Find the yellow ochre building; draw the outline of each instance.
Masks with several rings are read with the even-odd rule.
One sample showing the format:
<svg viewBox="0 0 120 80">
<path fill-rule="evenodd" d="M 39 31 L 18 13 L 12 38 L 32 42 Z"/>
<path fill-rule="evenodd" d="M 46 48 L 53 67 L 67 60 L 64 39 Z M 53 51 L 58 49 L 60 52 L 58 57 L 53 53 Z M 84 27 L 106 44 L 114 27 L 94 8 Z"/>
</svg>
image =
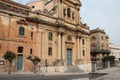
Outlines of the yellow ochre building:
<svg viewBox="0 0 120 80">
<path fill-rule="evenodd" d="M 47 71 L 50 72 L 58 71 L 62 72 L 66 70 L 67 70 L 68 66 L 72 66 L 80 69 L 83 71 L 89 71 L 91 70 L 90 45 L 90 32 L 89 27 L 85 24 L 82 23 L 80 19 L 80 12 L 81 2 L 78 0 L 38 0 L 31 2 L 30 2 L 25 5 L 20 4 L 10 0 L 0 0 L 0 61 L 5 60 L 1 57 L 4 55 L 6 51 L 10 51 L 15 52 L 17 56 L 16 60 L 14 60 L 12 65 L 14 71 L 32 71 L 33 67 L 32 63 L 28 60 L 25 58 L 29 55 L 38 56 L 41 60 L 40 64 L 38 66 L 38 70 L 41 70 L 42 72 L 46 71 L 46 70 L 45 66 L 47 62 Z M 7 62 L 5 61 L 3 66 L 5 66 L 4 70 L 7 70 Z M 59 69 L 58 67 L 56 68 L 59 64 Z"/>
</svg>

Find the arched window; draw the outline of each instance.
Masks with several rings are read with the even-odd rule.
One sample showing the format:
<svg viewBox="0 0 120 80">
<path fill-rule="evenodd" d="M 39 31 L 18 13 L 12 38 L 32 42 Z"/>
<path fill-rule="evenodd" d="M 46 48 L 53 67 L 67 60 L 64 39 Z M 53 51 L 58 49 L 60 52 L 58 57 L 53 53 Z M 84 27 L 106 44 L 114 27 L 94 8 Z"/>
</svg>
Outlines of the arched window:
<svg viewBox="0 0 120 80">
<path fill-rule="evenodd" d="M 67 8 L 67 17 L 69 17 L 70 19 L 71 15 L 71 9 L 69 8 Z"/>
<path fill-rule="evenodd" d="M 94 36 L 92 36 L 92 40 L 96 40 L 96 37 Z"/>
<path fill-rule="evenodd" d="M 24 36 L 25 32 L 25 28 L 21 26 L 19 28 L 19 35 Z"/>
</svg>

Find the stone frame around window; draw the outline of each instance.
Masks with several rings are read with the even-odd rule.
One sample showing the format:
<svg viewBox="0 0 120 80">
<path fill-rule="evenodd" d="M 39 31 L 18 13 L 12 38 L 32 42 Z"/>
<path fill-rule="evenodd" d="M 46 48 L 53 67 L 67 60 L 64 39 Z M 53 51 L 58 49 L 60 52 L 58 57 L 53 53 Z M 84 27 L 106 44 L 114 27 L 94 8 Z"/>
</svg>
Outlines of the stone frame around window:
<svg viewBox="0 0 120 80">
<path fill-rule="evenodd" d="M 48 34 L 48 40 L 52 41 L 53 39 L 53 34 L 54 33 L 50 32 Z"/>
<path fill-rule="evenodd" d="M 52 47 L 48 47 L 48 56 L 52 56 Z"/>
<path fill-rule="evenodd" d="M 67 8 L 67 17 L 70 18 L 71 16 L 71 9 L 69 8 Z"/>
<path fill-rule="evenodd" d="M 67 41 L 72 41 L 72 36 L 70 35 L 67 36 Z"/>
<path fill-rule="evenodd" d="M 25 34 L 25 28 L 22 26 L 20 26 L 18 32 L 19 37 L 20 36 L 24 36 Z"/>
</svg>

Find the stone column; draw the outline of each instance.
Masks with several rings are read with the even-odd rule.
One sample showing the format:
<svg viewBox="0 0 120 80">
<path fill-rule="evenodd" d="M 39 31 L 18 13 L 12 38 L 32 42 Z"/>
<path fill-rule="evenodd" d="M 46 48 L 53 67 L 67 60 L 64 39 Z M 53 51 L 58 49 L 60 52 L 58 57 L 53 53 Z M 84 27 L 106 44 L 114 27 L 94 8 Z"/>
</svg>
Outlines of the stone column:
<svg viewBox="0 0 120 80">
<path fill-rule="evenodd" d="M 37 47 L 36 47 L 38 55 L 39 58 L 43 59 L 43 50 L 42 49 L 43 47 L 42 42 L 43 44 L 43 39 L 44 29 L 39 29 L 38 27 L 37 34 Z M 38 23 L 37 26 L 39 26 Z"/>
<path fill-rule="evenodd" d="M 61 60 L 61 33 L 58 33 L 58 59 Z"/>
<path fill-rule="evenodd" d="M 59 0 L 58 5 L 58 18 L 61 18 L 62 16 L 61 11 L 62 13 L 62 4 L 60 0 Z"/>
<path fill-rule="evenodd" d="M 79 52 L 80 50 L 80 59 L 82 59 L 82 44 L 81 37 L 79 41 L 80 48 Z"/>
<path fill-rule="evenodd" d="M 97 68 L 96 67 L 96 61 L 92 61 L 92 72 L 96 72 Z"/>
<path fill-rule="evenodd" d="M 64 61 L 65 57 L 65 35 L 66 34 L 62 33 L 62 58 Z"/>
<path fill-rule="evenodd" d="M 37 39 L 36 43 L 37 41 L 36 50 L 37 54 L 38 52 L 38 57 L 41 58 L 42 58 L 41 55 L 42 55 L 41 50 L 41 33 L 39 32 L 37 32 Z"/>
<path fill-rule="evenodd" d="M 77 58 L 80 59 L 80 44 L 79 37 L 77 37 Z"/>
</svg>

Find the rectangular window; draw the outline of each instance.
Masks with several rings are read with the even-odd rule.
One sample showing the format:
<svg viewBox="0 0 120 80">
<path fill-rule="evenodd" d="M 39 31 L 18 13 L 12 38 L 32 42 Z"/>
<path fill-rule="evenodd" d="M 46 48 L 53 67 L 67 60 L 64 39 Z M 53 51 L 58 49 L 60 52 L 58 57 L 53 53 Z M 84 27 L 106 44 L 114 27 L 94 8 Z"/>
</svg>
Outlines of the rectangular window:
<svg viewBox="0 0 120 80">
<path fill-rule="evenodd" d="M 31 55 L 33 50 L 31 49 L 30 49 L 30 53 Z"/>
<path fill-rule="evenodd" d="M 49 47 L 48 50 L 48 56 L 52 56 L 52 47 Z"/>
<path fill-rule="evenodd" d="M 18 53 L 23 53 L 23 47 L 19 46 L 18 49 Z"/>
<path fill-rule="evenodd" d="M 52 41 L 53 37 L 53 36 L 52 32 L 49 32 L 48 37 L 48 39 Z"/>
<path fill-rule="evenodd" d="M 82 39 L 82 44 L 85 45 L 85 39 Z"/>
<path fill-rule="evenodd" d="M 85 56 L 85 50 L 83 50 L 83 56 Z"/>
<path fill-rule="evenodd" d="M 31 38 L 33 38 L 33 32 L 31 32 Z"/>
<path fill-rule="evenodd" d="M 25 32 L 25 28 L 21 26 L 19 28 L 19 34 L 20 36 L 24 36 Z"/>
<path fill-rule="evenodd" d="M 101 47 L 101 49 L 104 50 L 104 44 L 102 42 Z"/>
<path fill-rule="evenodd" d="M 72 40 L 72 36 L 70 35 L 68 35 L 67 38 L 68 41 L 71 41 Z"/>
</svg>

